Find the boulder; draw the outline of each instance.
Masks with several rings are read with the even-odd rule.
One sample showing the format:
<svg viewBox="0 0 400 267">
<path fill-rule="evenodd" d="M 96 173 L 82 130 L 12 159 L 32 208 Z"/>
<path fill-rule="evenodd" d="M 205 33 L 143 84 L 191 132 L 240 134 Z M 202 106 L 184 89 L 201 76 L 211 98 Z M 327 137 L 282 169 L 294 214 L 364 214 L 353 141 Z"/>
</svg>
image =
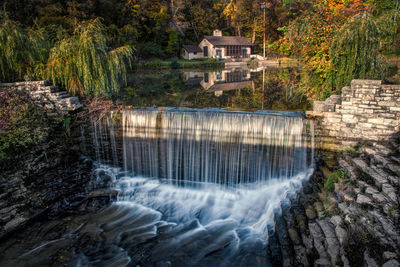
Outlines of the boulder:
<svg viewBox="0 0 400 267">
<path fill-rule="evenodd" d="M 385 251 L 383 254 L 383 258 L 384 260 L 388 260 L 396 258 L 396 253 L 388 251 Z"/>
<path fill-rule="evenodd" d="M 328 259 L 326 258 L 321 258 L 317 260 L 316 260 L 314 264 L 314 267 L 331 267 L 332 265 Z"/>
<path fill-rule="evenodd" d="M 310 220 L 314 220 L 317 216 L 316 212 L 315 212 L 314 208 L 313 208 L 310 206 L 305 210 L 307 218 Z"/>
<path fill-rule="evenodd" d="M 338 225 L 337 227 L 336 225 L 335 232 L 340 244 L 343 246 L 347 244 L 348 237 L 347 232 L 346 230 Z"/>
<path fill-rule="evenodd" d="M 394 259 L 392 259 L 388 261 L 381 266 L 383 267 L 399 267 L 400 265 L 398 261 Z"/>
</svg>

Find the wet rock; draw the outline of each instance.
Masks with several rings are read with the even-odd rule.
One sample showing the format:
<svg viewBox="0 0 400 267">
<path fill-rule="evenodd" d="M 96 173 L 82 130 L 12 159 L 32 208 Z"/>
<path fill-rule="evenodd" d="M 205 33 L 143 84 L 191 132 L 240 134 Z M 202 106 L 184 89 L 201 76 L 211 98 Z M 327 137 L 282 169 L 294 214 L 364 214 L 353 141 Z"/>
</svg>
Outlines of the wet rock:
<svg viewBox="0 0 400 267">
<path fill-rule="evenodd" d="M 347 202 L 354 202 L 354 198 L 348 194 L 344 193 L 346 194 L 343 194 L 343 200 Z"/>
<path fill-rule="evenodd" d="M 364 259 L 364 266 L 369 267 L 379 267 L 379 266 L 376 262 L 372 257 L 370 257 L 368 250 L 365 250 L 363 257 Z"/>
<path fill-rule="evenodd" d="M 9 231 L 13 230 L 20 226 L 24 224 L 28 219 L 23 217 L 16 217 L 7 223 L 4 227 L 4 231 L 8 232 Z"/>
<path fill-rule="evenodd" d="M 347 204 L 343 202 L 341 203 L 339 203 L 338 206 L 339 210 L 343 213 L 345 213 L 343 214 L 349 213 L 349 209 Z"/>
<path fill-rule="evenodd" d="M 94 198 L 105 197 L 109 197 L 113 199 L 117 198 L 118 192 L 117 190 L 107 189 L 102 189 L 104 190 L 99 190 L 93 191 L 88 194 L 88 198 Z"/>
<path fill-rule="evenodd" d="M 380 192 L 374 188 L 370 186 L 368 186 L 365 191 L 365 193 L 373 195 L 374 194 L 376 194 Z"/>
<path fill-rule="evenodd" d="M 384 184 L 382 184 L 382 190 L 393 202 L 397 202 L 397 200 L 396 191 L 394 187 L 386 183 Z"/>
<path fill-rule="evenodd" d="M 375 200 L 380 203 L 383 203 L 388 201 L 388 200 L 384 195 L 380 193 L 375 193 L 377 194 L 373 194 L 372 197 Z"/>
<path fill-rule="evenodd" d="M 317 215 L 314 209 L 310 206 L 307 208 L 306 209 L 306 215 L 309 220 L 314 220 L 317 216 Z"/>
<path fill-rule="evenodd" d="M 307 220 L 306 216 L 305 216 L 302 214 L 297 214 L 296 216 L 296 220 L 298 228 L 302 234 L 303 233 L 306 231 L 307 231 Z"/>
<path fill-rule="evenodd" d="M 331 261 L 333 265 L 336 265 L 339 260 L 339 256 L 340 246 L 335 234 L 335 230 L 333 226 L 329 221 L 325 220 L 321 221 L 318 221 L 319 224 L 325 236 L 325 241 L 327 245 L 327 251 L 330 257 Z"/>
<path fill-rule="evenodd" d="M 382 267 L 399 267 L 400 265 L 398 261 L 394 259 L 390 260 L 383 264 Z"/>
<path fill-rule="evenodd" d="M 362 194 L 358 194 L 357 197 L 357 198 L 356 202 L 361 205 L 365 204 L 370 205 L 374 204 L 373 203 L 372 200 L 368 197 Z"/>
<path fill-rule="evenodd" d="M 338 225 L 335 228 L 335 232 L 339 242 L 342 246 L 346 245 L 347 243 L 348 238 L 347 231 L 343 228 Z"/>
<path fill-rule="evenodd" d="M 307 236 L 304 234 L 302 234 L 303 245 L 306 247 L 307 254 L 311 254 L 313 249 L 313 239 L 308 236 Z"/>
<path fill-rule="evenodd" d="M 396 253 L 391 252 L 389 251 L 385 251 L 383 254 L 383 258 L 384 260 L 388 260 L 396 258 Z"/>
<path fill-rule="evenodd" d="M 317 260 L 316 260 L 314 264 L 314 267 L 331 267 L 332 265 L 330 261 L 326 258 L 321 258 Z"/>
<path fill-rule="evenodd" d="M 162 262 L 158 262 L 154 265 L 157 267 L 168 267 L 172 266 L 172 265 L 170 261 L 160 261 Z"/>
<path fill-rule="evenodd" d="M 344 254 L 342 250 L 341 254 L 342 252 L 341 258 L 343 265 L 343 267 L 350 267 L 350 265 L 349 261 L 345 255 Z"/>
<path fill-rule="evenodd" d="M 320 227 L 317 223 L 309 223 L 309 229 L 314 241 L 314 246 L 318 253 L 321 258 L 327 258 L 329 257 L 325 249 L 324 244 L 325 238 L 322 231 Z"/>
<path fill-rule="evenodd" d="M 315 202 L 315 207 L 318 212 L 324 211 L 324 207 L 322 203 L 320 202 Z"/>
<path fill-rule="evenodd" d="M 372 178 L 376 185 L 377 184 L 379 186 L 387 182 L 387 179 L 379 173 L 372 168 L 368 167 L 368 164 L 363 160 L 359 158 L 355 159 L 352 159 L 353 164 L 358 168 L 358 170 L 362 172 L 366 175 Z"/>
<path fill-rule="evenodd" d="M 300 245 L 301 243 L 301 239 L 298 233 L 295 229 L 291 228 L 289 228 L 288 231 L 289 236 L 292 242 L 296 245 Z"/>
<path fill-rule="evenodd" d="M 305 247 L 300 245 L 296 245 L 295 247 L 294 245 L 294 249 L 296 257 L 295 258 L 297 262 L 302 264 L 304 266 L 309 266 L 309 263 L 307 257 L 307 252 Z"/>
<path fill-rule="evenodd" d="M 330 220 L 330 221 L 333 225 L 338 226 L 342 224 L 343 222 L 342 218 L 340 216 L 336 215 L 334 216 L 332 216 Z"/>
</svg>

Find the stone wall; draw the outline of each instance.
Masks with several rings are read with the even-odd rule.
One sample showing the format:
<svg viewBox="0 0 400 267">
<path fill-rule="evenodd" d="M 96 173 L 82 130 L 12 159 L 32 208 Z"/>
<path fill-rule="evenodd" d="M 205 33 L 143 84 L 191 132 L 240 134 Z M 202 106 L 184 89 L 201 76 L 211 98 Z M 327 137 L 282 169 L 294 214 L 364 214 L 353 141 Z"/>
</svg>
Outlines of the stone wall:
<svg viewBox="0 0 400 267">
<path fill-rule="evenodd" d="M 26 91 L 33 100 L 40 105 L 47 109 L 51 113 L 61 114 L 62 115 L 77 110 L 82 107 L 78 97 L 71 97 L 68 92 L 64 91 L 59 91 L 56 86 L 52 86 L 49 82 L 45 81 L 31 81 L 29 82 L 1 83 L 0 84 L 0 90 L 6 88 L 14 90 L 21 90 Z"/>
<path fill-rule="evenodd" d="M 307 113 L 308 116 L 318 118 L 320 124 L 327 136 L 337 138 L 343 141 L 359 141 L 363 140 L 378 141 L 386 140 L 395 133 L 400 131 L 400 85 L 383 85 L 381 81 L 375 80 L 353 80 L 350 87 L 343 87 L 341 95 L 334 95 L 323 101 L 315 101 L 313 107 L 313 111 Z"/>
</svg>

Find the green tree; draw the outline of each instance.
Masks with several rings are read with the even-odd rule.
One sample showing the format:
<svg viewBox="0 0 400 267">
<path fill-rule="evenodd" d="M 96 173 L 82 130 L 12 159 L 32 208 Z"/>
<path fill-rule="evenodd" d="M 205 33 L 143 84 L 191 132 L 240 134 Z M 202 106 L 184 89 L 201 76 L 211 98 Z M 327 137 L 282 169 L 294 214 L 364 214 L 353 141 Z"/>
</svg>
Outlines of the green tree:
<svg viewBox="0 0 400 267">
<path fill-rule="evenodd" d="M 173 56 L 177 56 L 179 49 L 179 42 L 177 30 L 171 29 L 169 31 L 169 37 L 168 44 L 165 50 L 168 55 Z"/>
<path fill-rule="evenodd" d="M 78 93 L 82 95 L 101 95 L 106 94 L 111 95 L 118 90 L 120 86 L 120 82 L 126 83 L 126 73 L 128 68 L 131 63 L 133 55 L 133 49 L 128 46 L 120 47 L 111 51 L 107 45 L 107 41 L 104 32 L 104 27 L 98 18 L 81 24 L 77 27 L 72 36 L 68 36 L 59 42 L 51 50 L 48 64 L 46 69 L 47 77 L 51 79 L 55 84 L 60 84 L 72 93 Z"/>
<path fill-rule="evenodd" d="M 342 27 L 336 34 L 332 45 L 330 49 L 330 66 L 327 77 L 327 86 L 333 90 L 342 88 L 344 86 L 349 84 L 352 79 L 383 79 L 386 67 L 382 59 L 380 52 L 383 46 L 383 42 L 388 36 L 393 37 L 397 30 L 397 23 L 394 22 L 395 16 L 389 16 L 386 14 L 382 17 L 376 18 L 370 13 L 366 12 L 353 18 Z"/>
<path fill-rule="evenodd" d="M 25 78 L 33 78 L 41 76 L 43 67 L 47 60 L 48 50 L 49 45 L 46 40 L 42 31 L 31 29 L 27 30 L 23 28 L 17 23 L 8 19 L 6 17 L 0 25 L 0 76 L 3 80 L 8 81 L 22 80 Z"/>
</svg>

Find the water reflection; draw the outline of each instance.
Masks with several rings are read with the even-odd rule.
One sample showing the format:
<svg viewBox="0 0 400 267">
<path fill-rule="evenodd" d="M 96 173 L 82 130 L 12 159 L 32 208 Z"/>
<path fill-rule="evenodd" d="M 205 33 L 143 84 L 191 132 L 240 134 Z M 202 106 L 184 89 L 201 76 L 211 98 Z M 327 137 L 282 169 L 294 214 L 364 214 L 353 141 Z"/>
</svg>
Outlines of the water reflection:
<svg viewBox="0 0 400 267">
<path fill-rule="evenodd" d="M 211 108 L 209 107 L 248 110 L 304 110 L 308 108 L 308 102 L 298 91 L 300 76 L 298 68 L 292 68 L 269 67 L 256 69 L 242 68 L 235 68 L 209 71 L 199 70 L 187 71 L 183 70 L 161 71 L 145 71 L 132 73 L 129 78 L 128 87 L 124 89 L 121 97 L 124 104 L 141 107 L 158 106 L 201 108 Z"/>
</svg>

